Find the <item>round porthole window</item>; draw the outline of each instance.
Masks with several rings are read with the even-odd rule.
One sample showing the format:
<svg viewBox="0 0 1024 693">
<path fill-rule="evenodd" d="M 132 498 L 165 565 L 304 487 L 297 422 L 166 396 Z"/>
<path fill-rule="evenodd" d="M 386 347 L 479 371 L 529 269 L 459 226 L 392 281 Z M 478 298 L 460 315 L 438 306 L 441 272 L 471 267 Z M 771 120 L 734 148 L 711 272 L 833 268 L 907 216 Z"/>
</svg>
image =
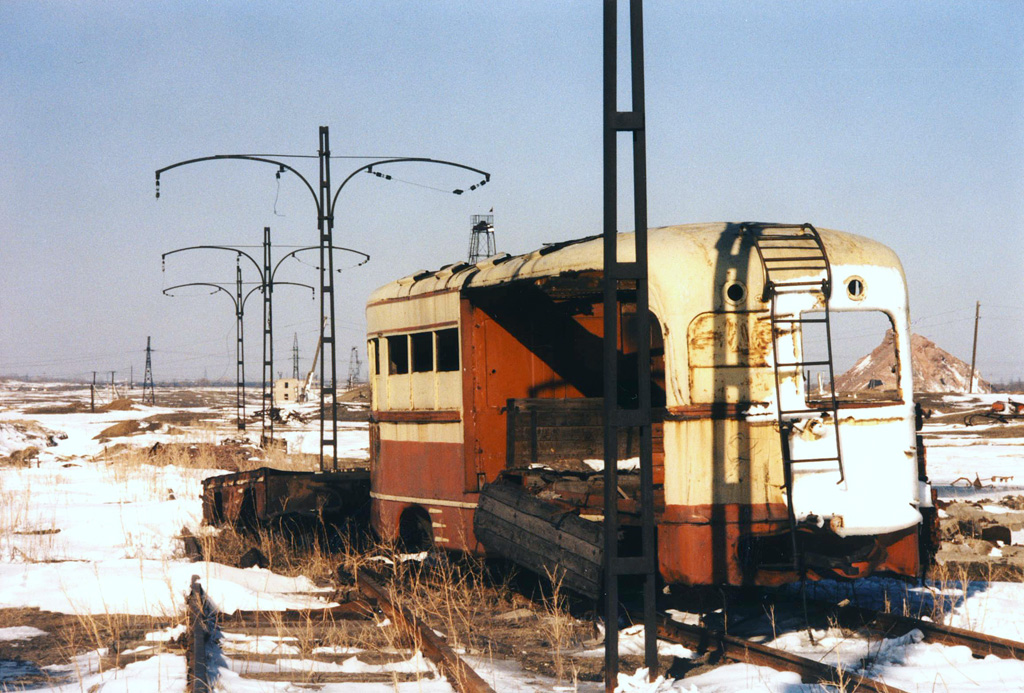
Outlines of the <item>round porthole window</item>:
<svg viewBox="0 0 1024 693">
<path fill-rule="evenodd" d="M 730 303 L 739 303 L 745 300 L 746 296 L 746 289 L 742 282 L 735 281 L 727 284 L 725 288 L 725 296 Z"/>
<path fill-rule="evenodd" d="M 864 280 L 859 277 L 855 276 L 849 278 L 846 282 L 846 286 L 848 297 L 853 300 L 863 300 L 865 293 L 865 287 Z"/>
</svg>

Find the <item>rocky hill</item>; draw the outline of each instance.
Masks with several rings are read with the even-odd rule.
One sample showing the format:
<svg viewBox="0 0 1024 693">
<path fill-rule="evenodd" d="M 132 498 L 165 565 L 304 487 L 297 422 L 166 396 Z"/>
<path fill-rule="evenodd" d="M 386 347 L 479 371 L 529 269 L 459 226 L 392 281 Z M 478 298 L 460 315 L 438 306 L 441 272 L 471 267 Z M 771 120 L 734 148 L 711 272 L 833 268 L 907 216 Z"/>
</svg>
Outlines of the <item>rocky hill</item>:
<svg viewBox="0 0 1024 693">
<path fill-rule="evenodd" d="M 968 388 L 970 365 L 938 347 L 935 343 L 920 335 L 912 334 L 911 345 L 915 392 L 966 392 Z M 880 345 L 846 372 L 836 378 L 837 391 L 851 392 L 889 385 L 894 382 L 895 354 L 893 343 L 893 333 L 889 329 Z M 992 392 L 991 385 L 979 376 L 975 388 L 975 392 Z"/>
</svg>

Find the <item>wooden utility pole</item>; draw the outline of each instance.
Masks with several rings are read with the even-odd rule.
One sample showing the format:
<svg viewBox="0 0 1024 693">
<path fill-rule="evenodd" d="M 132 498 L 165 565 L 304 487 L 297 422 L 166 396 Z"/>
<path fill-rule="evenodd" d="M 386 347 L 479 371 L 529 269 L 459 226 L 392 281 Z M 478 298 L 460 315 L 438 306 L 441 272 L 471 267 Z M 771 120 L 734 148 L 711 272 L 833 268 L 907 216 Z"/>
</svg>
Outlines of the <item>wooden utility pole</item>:
<svg viewBox="0 0 1024 693">
<path fill-rule="evenodd" d="M 975 370 L 977 347 L 978 331 L 978 327 L 980 316 L 980 301 L 976 301 L 976 311 L 973 342 L 972 353 L 972 357 L 970 373 L 969 388 L 968 393 L 970 394 L 974 392 L 975 378 Z"/>
</svg>

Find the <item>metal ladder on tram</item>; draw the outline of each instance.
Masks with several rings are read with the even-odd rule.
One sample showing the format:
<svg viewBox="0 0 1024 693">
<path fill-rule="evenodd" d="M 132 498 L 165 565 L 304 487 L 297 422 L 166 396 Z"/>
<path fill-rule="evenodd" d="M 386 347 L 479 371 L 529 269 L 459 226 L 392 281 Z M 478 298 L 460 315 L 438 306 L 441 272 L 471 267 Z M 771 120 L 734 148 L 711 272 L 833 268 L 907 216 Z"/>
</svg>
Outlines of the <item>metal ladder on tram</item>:
<svg viewBox="0 0 1024 693">
<path fill-rule="evenodd" d="M 744 224 L 741 231 L 750 236 L 762 264 L 764 275 L 763 301 L 769 303 L 777 409 L 789 524 L 791 533 L 794 568 L 803 574 L 803 567 L 797 539 L 797 529 L 793 498 L 793 466 L 798 464 L 834 462 L 839 472 L 839 484 L 845 480 L 840 443 L 838 405 L 836 397 L 829 304 L 833 285 L 828 257 L 819 234 L 811 224 L 792 225 L 774 224 Z M 830 415 L 833 419 L 835 454 L 811 458 L 793 458 L 790 440 L 796 424 L 821 414 Z M 802 378 L 805 367 L 826 367 L 828 371 L 828 389 L 821 405 L 813 406 L 805 401 L 799 405 L 784 403 L 781 385 L 783 372 L 791 372 Z M 779 341 L 780 329 L 802 327 L 808 324 L 824 324 L 826 341 L 826 359 L 807 360 L 803 347 L 799 348 L 800 360 L 780 361 Z M 822 298 L 824 317 L 805 318 L 793 313 L 779 314 L 778 298 L 787 294 L 819 294 Z"/>
</svg>

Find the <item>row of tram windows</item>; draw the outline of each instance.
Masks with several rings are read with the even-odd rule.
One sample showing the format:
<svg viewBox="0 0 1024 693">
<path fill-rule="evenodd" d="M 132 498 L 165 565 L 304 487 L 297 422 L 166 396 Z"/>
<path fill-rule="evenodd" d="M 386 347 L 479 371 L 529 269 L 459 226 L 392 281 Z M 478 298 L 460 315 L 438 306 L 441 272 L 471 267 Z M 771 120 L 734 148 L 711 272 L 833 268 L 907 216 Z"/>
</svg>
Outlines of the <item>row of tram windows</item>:
<svg viewBox="0 0 1024 693">
<path fill-rule="evenodd" d="M 461 382 L 459 336 L 458 328 L 452 328 L 392 335 L 371 339 L 368 345 L 371 356 L 372 379 L 374 383 L 374 406 L 382 410 L 455 410 L 461 405 Z"/>
<path fill-rule="evenodd" d="M 395 335 L 369 340 L 369 350 L 372 354 L 372 375 L 403 375 L 411 373 L 444 372 L 459 371 L 459 344 L 457 328 L 447 328 L 441 330 Z M 381 365 L 382 357 L 381 351 L 382 341 L 386 349 L 386 371 L 382 371 Z"/>
</svg>

